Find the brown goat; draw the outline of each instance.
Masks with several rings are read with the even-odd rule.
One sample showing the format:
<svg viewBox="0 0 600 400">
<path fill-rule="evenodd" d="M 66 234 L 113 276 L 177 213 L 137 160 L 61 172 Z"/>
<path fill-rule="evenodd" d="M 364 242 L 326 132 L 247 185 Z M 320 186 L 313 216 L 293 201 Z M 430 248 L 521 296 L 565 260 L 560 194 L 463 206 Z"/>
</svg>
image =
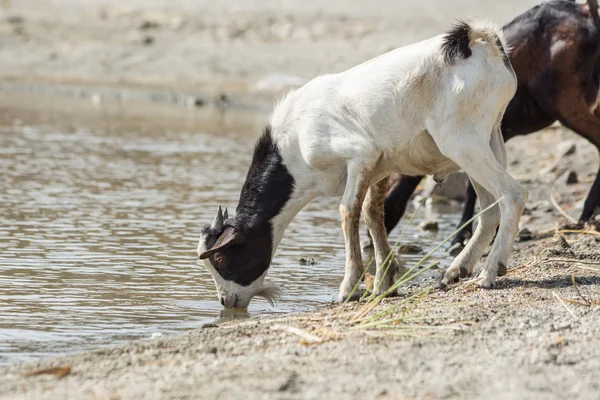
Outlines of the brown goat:
<svg viewBox="0 0 600 400">
<path fill-rule="evenodd" d="M 588 0 L 586 4 L 577 4 L 573 1 L 558 0 L 541 4 L 520 15 L 503 28 L 506 39 L 513 48 L 510 59 L 518 79 L 518 88 L 506 111 L 502 123 L 502 131 L 505 141 L 515 136 L 529 134 L 547 127 L 557 121 L 587 139 L 600 150 L 600 107 L 598 107 L 600 79 L 600 22 L 597 0 Z M 394 174 L 390 179 L 385 202 L 385 223 L 388 233 L 394 228 L 403 214 L 410 197 L 423 177 Z M 600 169 L 586 200 L 579 224 L 591 221 L 600 207 Z M 470 183 L 461 225 L 473 217 L 476 194 Z M 470 225 L 456 235 L 452 243 L 463 243 L 473 230 Z"/>
</svg>

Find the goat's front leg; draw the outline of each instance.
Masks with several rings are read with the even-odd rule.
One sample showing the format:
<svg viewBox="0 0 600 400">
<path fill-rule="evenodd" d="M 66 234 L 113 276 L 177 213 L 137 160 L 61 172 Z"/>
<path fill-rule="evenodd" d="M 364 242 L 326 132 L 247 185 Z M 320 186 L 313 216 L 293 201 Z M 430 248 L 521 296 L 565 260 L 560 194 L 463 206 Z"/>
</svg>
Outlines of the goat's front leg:
<svg viewBox="0 0 600 400">
<path fill-rule="evenodd" d="M 340 302 L 347 300 L 356 300 L 360 298 L 360 293 L 358 287 L 363 271 L 362 258 L 360 246 L 359 231 L 359 227 L 361 207 L 365 198 L 371 179 L 373 169 L 371 165 L 367 166 L 363 163 L 358 163 L 352 160 L 347 167 L 347 177 L 346 186 L 340 207 L 340 212 L 345 241 L 345 251 L 346 255 L 345 274 L 340 289 L 338 297 Z"/>
<path fill-rule="evenodd" d="M 376 267 L 376 274 L 373 286 L 373 293 L 380 294 L 387 292 L 394 282 L 394 275 L 398 267 L 397 263 L 394 256 L 391 252 L 384 220 L 384 204 L 388 179 L 384 179 L 369 188 L 366 199 L 363 204 L 363 213 L 367 227 L 373 239 Z"/>
</svg>

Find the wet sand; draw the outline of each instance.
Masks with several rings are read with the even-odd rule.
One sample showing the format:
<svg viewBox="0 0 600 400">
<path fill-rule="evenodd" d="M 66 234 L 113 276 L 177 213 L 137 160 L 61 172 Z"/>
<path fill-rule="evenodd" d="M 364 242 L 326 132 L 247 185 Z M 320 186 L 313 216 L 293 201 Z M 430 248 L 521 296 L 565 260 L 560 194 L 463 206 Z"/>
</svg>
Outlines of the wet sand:
<svg viewBox="0 0 600 400">
<path fill-rule="evenodd" d="M 347 320 L 357 313 L 357 305 L 340 312 L 335 305 L 312 313 L 294 314 L 280 318 L 260 318 L 207 326 L 179 336 L 158 338 L 84 354 L 1 368 L 0 397 L 13 399 L 98 398 L 205 398 L 215 399 L 246 398 L 300 399 L 323 398 L 443 399 L 448 398 L 529 399 L 593 399 L 600 389 L 596 374 L 600 365 L 600 307 L 567 303 L 563 305 L 557 296 L 569 301 L 600 301 L 598 272 L 582 269 L 600 261 L 600 237 L 567 236 L 570 248 L 566 250 L 561 242 L 546 238 L 519 244 L 508 275 L 500 280 L 497 289 L 484 291 L 467 282 L 447 292 L 435 291 L 406 312 L 406 321 L 391 329 L 356 329 Z M 55 373 L 70 373 L 62 378 L 49 374 L 26 376 L 50 368 L 62 368 Z M 411 287 L 400 291 L 403 299 L 421 289 Z M 584 298 L 578 295 L 571 281 L 573 275 Z M 374 312 L 402 300 L 388 300 Z M 576 259 L 588 263 L 580 264 L 562 259 Z"/>
</svg>

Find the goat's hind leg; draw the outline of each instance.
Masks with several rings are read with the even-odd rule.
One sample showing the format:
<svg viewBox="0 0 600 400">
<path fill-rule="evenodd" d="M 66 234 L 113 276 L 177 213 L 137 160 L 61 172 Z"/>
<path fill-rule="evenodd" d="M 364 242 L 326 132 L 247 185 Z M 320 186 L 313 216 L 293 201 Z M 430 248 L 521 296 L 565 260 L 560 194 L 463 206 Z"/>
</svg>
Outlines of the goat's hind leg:
<svg viewBox="0 0 600 400">
<path fill-rule="evenodd" d="M 600 105 L 592 112 L 589 106 L 582 101 L 583 95 L 569 102 L 565 101 L 560 103 L 558 112 L 560 122 L 567 127 L 577 133 L 589 140 L 600 151 Z M 600 211 L 600 165 L 585 202 L 579 221 L 579 225 L 583 225 L 589 221 L 593 221 L 594 216 Z"/>
<path fill-rule="evenodd" d="M 500 210 L 497 204 L 486 212 L 482 214 L 474 234 L 465 247 L 454 260 L 441 279 L 439 286 L 443 289 L 448 285 L 457 281 L 459 277 L 464 278 L 472 274 L 475 265 L 482 256 L 487 246 L 491 241 L 500 220 Z M 480 202 L 480 208 L 484 209 L 491 205 L 495 200 L 491 194 L 475 181 L 471 180 Z"/>
<path fill-rule="evenodd" d="M 529 193 L 506 171 L 507 159 L 505 144 L 499 126 L 493 131 L 490 143 L 492 151 L 500 165 L 493 166 L 488 173 L 492 174 L 499 173 L 496 179 L 490 180 L 485 183 L 497 199 L 504 197 L 499 203 L 501 214 L 500 226 L 490 253 L 485 266 L 480 275 L 479 287 L 489 288 L 495 285 L 495 276 L 506 274 L 508 261 L 514 245 L 514 241 L 518 231 L 518 227 Z M 495 171 L 497 166 L 501 167 L 500 171 Z"/>
<path fill-rule="evenodd" d="M 496 275 L 499 269 L 505 269 L 513 246 L 514 239 L 518 230 L 518 224 L 528 196 L 527 191 L 512 178 L 505 169 L 506 161 L 506 154 L 503 140 L 498 126 L 493 130 L 490 140 L 486 141 L 475 131 L 466 130 L 467 135 L 472 141 L 468 146 L 458 145 L 466 137 L 457 138 L 455 134 L 450 133 L 439 136 L 444 154 L 465 170 L 472 180 L 480 185 L 496 199 L 504 198 L 499 202 L 500 214 L 500 228 L 485 267 L 480 277 L 479 286 L 489 288 L 495 285 Z M 458 255 L 457 260 L 466 259 L 473 264 L 493 236 L 495 224 L 484 228 L 490 231 L 479 236 L 487 240 L 487 243 L 478 244 L 478 251 L 472 255 L 466 253 L 476 245 L 468 246 Z M 472 265 L 467 265 L 468 270 L 472 270 Z M 481 196 L 486 194 L 477 193 Z"/>
<path fill-rule="evenodd" d="M 396 260 L 390 249 L 386 228 L 384 222 L 384 203 L 388 179 L 386 178 L 371 186 L 369 190 L 363 206 L 363 213 L 367 227 L 373 239 L 376 267 L 376 274 L 373 286 L 373 292 L 378 295 L 387 292 L 394 282 L 394 275 L 398 267 Z"/>
</svg>

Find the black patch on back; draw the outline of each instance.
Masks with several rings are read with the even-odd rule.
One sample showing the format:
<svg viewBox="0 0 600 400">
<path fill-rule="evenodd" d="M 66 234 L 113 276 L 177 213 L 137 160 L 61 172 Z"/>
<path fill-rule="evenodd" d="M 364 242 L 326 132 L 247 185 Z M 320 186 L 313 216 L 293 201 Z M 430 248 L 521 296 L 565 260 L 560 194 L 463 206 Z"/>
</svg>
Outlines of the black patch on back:
<svg viewBox="0 0 600 400">
<path fill-rule="evenodd" d="M 441 48 L 444 55 L 444 59 L 447 64 L 452 65 L 459 59 L 465 59 L 471 56 L 472 52 L 469 46 L 471 29 L 467 23 L 463 21 L 459 21 L 456 25 L 453 26 L 451 30 L 446 33 Z"/>
<path fill-rule="evenodd" d="M 256 144 L 251 165 L 241 192 L 239 202 L 234 219 L 225 221 L 223 230 L 230 225 L 244 237 L 241 243 L 232 245 L 223 249 L 209 258 L 210 261 L 217 271 L 225 280 L 232 281 L 246 287 L 260 277 L 269 268 L 273 247 L 273 235 L 270 220 L 281 212 L 293 193 L 295 182 L 284 163 L 278 148 L 273 141 L 270 126 L 267 126 L 264 133 Z M 216 232 L 209 227 L 205 227 L 203 232 L 207 249 L 211 248 L 224 231 Z M 215 259 L 217 255 L 223 257 L 223 262 L 217 263 Z"/>
</svg>

